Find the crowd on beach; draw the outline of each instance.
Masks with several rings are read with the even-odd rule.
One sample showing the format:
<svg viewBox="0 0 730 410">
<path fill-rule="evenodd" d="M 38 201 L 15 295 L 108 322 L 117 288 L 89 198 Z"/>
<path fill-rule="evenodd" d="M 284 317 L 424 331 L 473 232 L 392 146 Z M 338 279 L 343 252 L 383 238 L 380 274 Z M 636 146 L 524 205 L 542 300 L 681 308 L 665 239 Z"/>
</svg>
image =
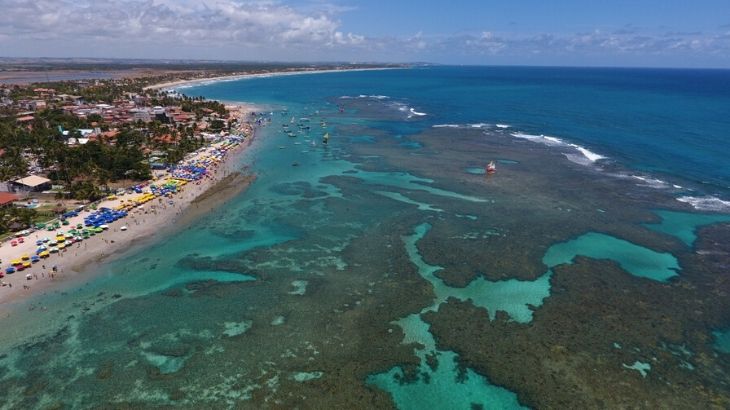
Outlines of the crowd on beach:
<svg viewBox="0 0 730 410">
<path fill-rule="evenodd" d="M 109 254 L 110 245 L 121 239 L 133 241 L 147 225 L 164 213 L 174 218 L 182 213 L 184 206 L 207 189 L 210 185 L 228 174 L 224 166 L 229 155 L 247 144 L 253 132 L 251 128 L 245 133 L 229 135 L 214 143 L 188 155 L 182 162 L 162 172 L 154 179 L 146 183 L 133 186 L 118 195 L 112 195 L 80 211 L 66 213 L 56 225 L 51 224 L 47 230 L 27 230 L 20 232 L 0 246 L 0 262 L 3 268 L 0 272 L 0 289 L 16 290 L 22 285 L 22 290 L 30 290 L 30 286 L 45 279 L 53 282 L 68 271 L 64 267 L 77 262 L 80 255 L 89 258 L 102 258 Z"/>
</svg>

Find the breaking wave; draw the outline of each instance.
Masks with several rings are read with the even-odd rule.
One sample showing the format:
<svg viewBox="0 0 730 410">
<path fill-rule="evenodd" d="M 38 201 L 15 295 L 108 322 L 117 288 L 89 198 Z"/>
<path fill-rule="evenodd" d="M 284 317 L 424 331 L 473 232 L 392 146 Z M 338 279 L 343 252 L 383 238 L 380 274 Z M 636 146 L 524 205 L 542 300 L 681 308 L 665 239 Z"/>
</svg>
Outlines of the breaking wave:
<svg viewBox="0 0 730 410">
<path fill-rule="evenodd" d="M 684 203 L 690 204 L 694 209 L 702 211 L 730 212 L 730 201 L 720 199 L 714 196 L 697 197 L 689 196 L 678 197 L 677 200 Z"/>
<path fill-rule="evenodd" d="M 606 158 L 605 156 L 595 153 L 584 147 L 576 144 L 567 142 L 559 138 L 550 136 L 526 134 L 526 133 L 517 132 L 510 134 L 515 137 L 528 140 L 550 146 L 570 148 L 578 152 L 581 155 L 577 155 L 574 153 L 563 153 L 567 158 L 572 161 L 583 165 L 587 165 Z"/>
</svg>

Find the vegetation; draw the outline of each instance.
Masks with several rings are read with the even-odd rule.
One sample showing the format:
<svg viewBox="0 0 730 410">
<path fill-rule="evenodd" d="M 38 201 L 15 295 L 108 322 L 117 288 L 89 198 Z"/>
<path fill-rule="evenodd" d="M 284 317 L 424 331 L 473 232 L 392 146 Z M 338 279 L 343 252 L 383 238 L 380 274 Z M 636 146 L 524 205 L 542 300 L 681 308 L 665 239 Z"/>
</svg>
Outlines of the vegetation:
<svg viewBox="0 0 730 410">
<path fill-rule="evenodd" d="M 36 213 L 33 209 L 23 208 L 11 207 L 6 207 L 0 208 L 0 233 L 4 233 L 13 230 L 17 230 L 24 229 L 30 226 L 34 220 Z"/>
</svg>

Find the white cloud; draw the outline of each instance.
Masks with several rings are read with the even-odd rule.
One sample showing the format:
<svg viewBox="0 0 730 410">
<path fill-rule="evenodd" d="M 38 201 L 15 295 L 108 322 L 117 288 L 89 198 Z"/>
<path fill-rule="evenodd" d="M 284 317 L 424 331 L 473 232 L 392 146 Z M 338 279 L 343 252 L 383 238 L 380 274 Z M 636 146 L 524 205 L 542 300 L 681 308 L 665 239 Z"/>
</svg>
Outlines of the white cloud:
<svg viewBox="0 0 730 410">
<path fill-rule="evenodd" d="M 629 25 L 611 30 L 596 30 L 573 34 L 500 32 L 487 29 L 473 32 L 436 34 L 426 31 L 407 36 L 368 36 L 364 33 L 351 33 L 337 17 L 353 9 L 336 5 L 337 0 L 307 0 L 296 8 L 281 1 L 253 0 L 0 0 L 0 55 L 195 58 L 306 60 L 353 60 L 422 61 L 488 63 L 497 62 L 517 63 L 535 61 L 589 61 L 597 56 L 611 62 L 622 59 L 658 56 L 684 61 L 687 56 L 711 57 L 723 65 L 730 65 L 730 33 L 727 28 L 718 28 L 715 33 L 669 31 L 664 27 L 660 33 Z M 530 59 L 538 55 L 544 60 Z"/>
<path fill-rule="evenodd" d="M 238 43 L 242 45 L 273 46 L 289 46 L 293 45 L 316 46 L 349 45 L 363 43 L 364 36 L 338 31 L 340 24 L 331 14 L 332 7 L 328 6 L 322 11 L 302 12 L 281 3 L 268 1 L 220 0 L 193 1 L 189 0 L 80 0 L 71 2 L 60 0 L 0 0 L 0 34 L 21 39 L 44 40 L 55 39 L 82 40 L 86 39 L 152 43 L 163 44 L 173 42 L 181 42 L 187 44 L 215 46 L 217 42 Z"/>
</svg>

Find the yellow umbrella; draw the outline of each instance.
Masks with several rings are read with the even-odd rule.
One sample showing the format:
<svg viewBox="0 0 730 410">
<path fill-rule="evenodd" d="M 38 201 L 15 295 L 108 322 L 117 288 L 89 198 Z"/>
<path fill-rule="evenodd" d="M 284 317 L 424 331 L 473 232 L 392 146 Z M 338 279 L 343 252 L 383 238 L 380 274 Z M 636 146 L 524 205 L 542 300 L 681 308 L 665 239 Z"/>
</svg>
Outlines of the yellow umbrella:
<svg viewBox="0 0 730 410">
<path fill-rule="evenodd" d="M 66 245 L 64 243 L 60 243 L 56 246 L 60 249 L 64 249 Z"/>
<path fill-rule="evenodd" d="M 26 268 L 27 268 L 31 267 L 31 263 L 29 262 L 24 262 L 22 265 Z"/>
<path fill-rule="evenodd" d="M 30 258 L 31 257 L 27 254 L 23 254 L 21 257 L 22 260 L 29 260 Z"/>
<path fill-rule="evenodd" d="M 17 265 L 22 264 L 22 261 L 19 259 L 14 259 L 10 261 L 12 265 Z"/>
<path fill-rule="evenodd" d="M 49 256 L 49 251 L 45 250 L 47 251 L 43 251 L 40 253 L 39 254 L 40 257 L 44 258 Z"/>
</svg>

